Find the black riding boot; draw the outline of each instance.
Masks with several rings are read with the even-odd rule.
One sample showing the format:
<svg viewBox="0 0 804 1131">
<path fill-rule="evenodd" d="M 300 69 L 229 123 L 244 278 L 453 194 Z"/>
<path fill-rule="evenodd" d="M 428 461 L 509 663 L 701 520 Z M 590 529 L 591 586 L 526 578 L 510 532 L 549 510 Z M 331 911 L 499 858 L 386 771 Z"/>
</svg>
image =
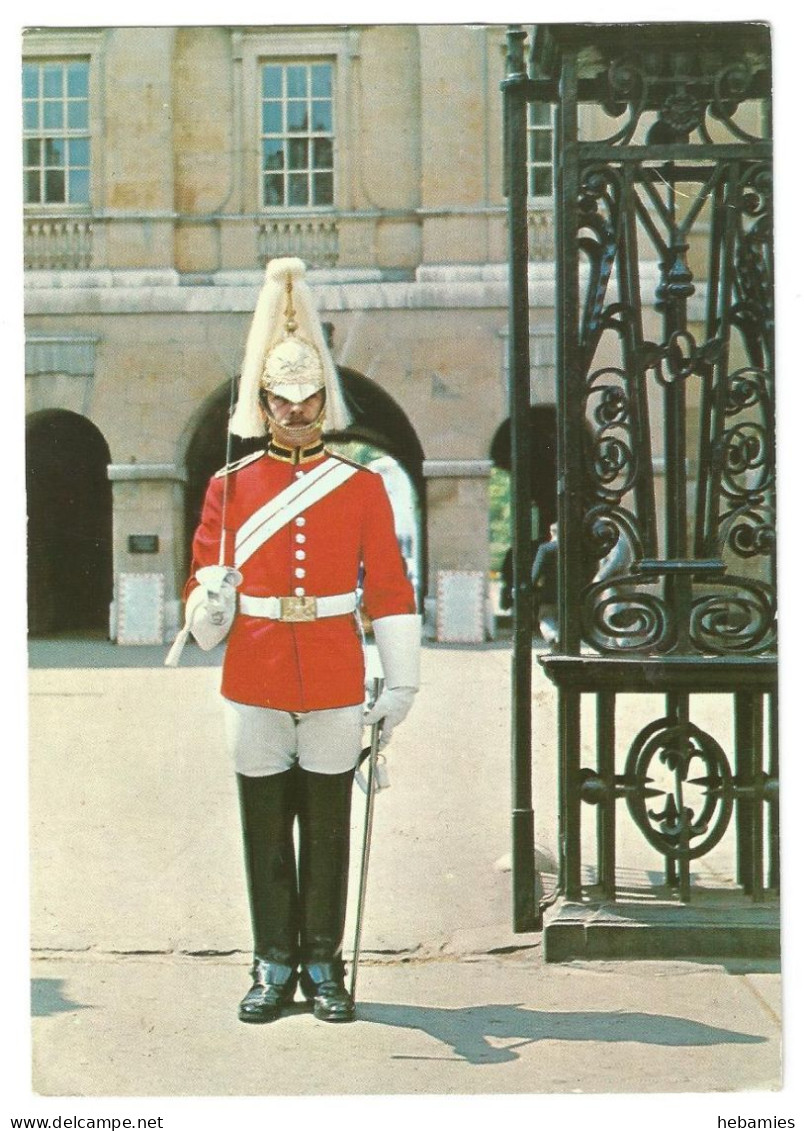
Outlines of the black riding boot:
<svg viewBox="0 0 804 1131">
<path fill-rule="evenodd" d="M 270 776 L 253 777 L 237 774 L 241 812 L 246 872 L 254 941 L 253 986 L 240 1005 L 239 1016 L 241 1021 L 261 1023 L 275 1020 L 293 999 L 297 983 L 299 912 L 298 885 L 293 833 L 293 826 L 298 808 L 299 770 L 295 768 Z"/>
<path fill-rule="evenodd" d="M 348 881 L 351 796 L 354 772 L 331 775 L 301 771 L 301 801 L 299 815 L 299 879 L 301 922 L 300 930 L 301 988 L 307 1000 L 313 1000 L 314 1015 L 323 1021 L 346 1022 L 354 1020 L 354 1002 L 344 986 L 344 968 L 342 952 Z"/>
</svg>

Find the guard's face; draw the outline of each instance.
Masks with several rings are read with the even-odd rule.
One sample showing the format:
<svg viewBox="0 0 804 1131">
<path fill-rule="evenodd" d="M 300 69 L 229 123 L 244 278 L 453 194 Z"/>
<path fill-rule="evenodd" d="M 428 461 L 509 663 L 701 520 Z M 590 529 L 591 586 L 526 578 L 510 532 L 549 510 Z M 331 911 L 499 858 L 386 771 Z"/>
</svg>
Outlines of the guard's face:
<svg viewBox="0 0 804 1131">
<path fill-rule="evenodd" d="M 266 398 L 270 415 L 281 426 L 300 426 L 313 424 L 321 413 L 324 403 L 324 392 L 319 390 L 300 402 L 295 402 L 268 392 Z"/>
</svg>

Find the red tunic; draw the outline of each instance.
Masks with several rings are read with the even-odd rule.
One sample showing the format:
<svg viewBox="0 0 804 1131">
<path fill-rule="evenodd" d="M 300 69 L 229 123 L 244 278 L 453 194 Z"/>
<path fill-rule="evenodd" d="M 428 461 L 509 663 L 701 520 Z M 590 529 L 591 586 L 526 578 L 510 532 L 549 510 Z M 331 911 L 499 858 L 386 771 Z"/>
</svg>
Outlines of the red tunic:
<svg viewBox="0 0 804 1131">
<path fill-rule="evenodd" d="M 381 476 L 361 467 L 354 475 L 275 534 L 241 565 L 243 580 L 239 592 L 255 596 L 326 596 L 354 592 L 362 578 L 363 608 L 371 619 L 416 612 L 415 599 L 396 537 L 392 510 Z M 360 632 L 354 612 L 307 622 L 282 622 L 238 613 L 229 635 L 223 666 L 221 694 L 236 702 L 294 712 L 334 708 L 357 704 L 364 699 L 364 659 Z M 200 567 L 218 563 L 224 490 L 227 481 L 225 564 L 233 563 L 234 534 L 257 509 L 334 453 L 326 451 L 297 465 L 269 451 L 210 481 L 199 526 L 193 540 L 193 576 Z M 192 576 L 186 587 L 185 596 L 197 585 Z"/>
</svg>

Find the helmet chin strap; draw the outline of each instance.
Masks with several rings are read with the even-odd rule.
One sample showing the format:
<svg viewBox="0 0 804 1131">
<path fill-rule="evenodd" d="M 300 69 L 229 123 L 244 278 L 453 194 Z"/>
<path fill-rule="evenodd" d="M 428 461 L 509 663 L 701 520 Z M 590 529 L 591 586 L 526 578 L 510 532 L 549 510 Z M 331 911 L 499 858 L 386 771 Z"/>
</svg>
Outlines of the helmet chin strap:
<svg viewBox="0 0 804 1131">
<path fill-rule="evenodd" d="M 314 443 L 320 438 L 324 422 L 324 407 L 314 421 L 297 425 L 281 424 L 270 412 L 266 413 L 268 426 L 272 436 L 277 442 L 293 447 L 304 447 Z"/>
</svg>

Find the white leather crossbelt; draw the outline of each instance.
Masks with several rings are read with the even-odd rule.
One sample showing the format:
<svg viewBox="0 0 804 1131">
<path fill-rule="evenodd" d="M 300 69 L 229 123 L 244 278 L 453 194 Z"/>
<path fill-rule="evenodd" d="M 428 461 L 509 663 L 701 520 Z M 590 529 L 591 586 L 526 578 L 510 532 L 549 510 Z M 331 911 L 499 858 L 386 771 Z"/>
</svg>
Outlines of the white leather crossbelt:
<svg viewBox="0 0 804 1131">
<path fill-rule="evenodd" d="M 239 594 L 239 609 L 241 613 L 250 616 L 289 622 L 299 622 L 312 621 L 322 618 L 348 614 L 354 612 L 357 606 L 357 596 L 355 592 L 321 597 L 307 596 L 262 597 Z"/>
</svg>

